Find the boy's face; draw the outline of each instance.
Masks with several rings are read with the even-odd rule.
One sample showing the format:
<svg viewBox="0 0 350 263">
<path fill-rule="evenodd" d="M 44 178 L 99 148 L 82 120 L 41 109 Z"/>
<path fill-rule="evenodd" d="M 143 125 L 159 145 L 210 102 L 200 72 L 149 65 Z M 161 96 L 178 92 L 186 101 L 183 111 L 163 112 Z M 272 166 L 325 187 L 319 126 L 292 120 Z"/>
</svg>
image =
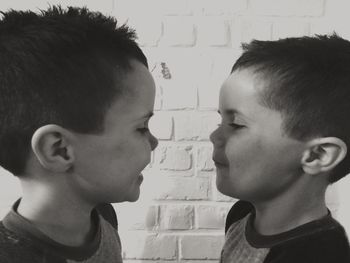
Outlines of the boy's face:
<svg viewBox="0 0 350 263">
<path fill-rule="evenodd" d="M 213 159 L 216 165 L 217 171 L 216 181 L 218 190 L 224 194 L 232 197 L 252 201 L 261 201 L 270 199 L 287 190 L 300 176 L 300 163 L 304 146 L 303 142 L 292 139 L 282 132 L 282 118 L 280 113 L 262 106 L 259 102 L 259 93 L 265 84 L 263 80 L 256 78 L 250 69 L 243 69 L 232 73 L 224 83 L 220 92 L 219 109 L 222 119 L 221 125 L 211 134 L 211 140 L 214 145 Z"/>
<path fill-rule="evenodd" d="M 150 161 L 151 151 L 155 149 L 158 143 L 157 139 L 148 131 L 148 122 L 153 112 L 155 93 L 155 86 L 153 78 L 146 67 L 142 64 L 136 61 L 132 61 L 133 70 L 127 73 L 124 82 L 125 89 L 134 91 L 132 95 L 124 95 L 112 104 L 106 114 L 104 132 L 98 135 L 88 134 L 77 134 L 74 152 L 75 150 L 74 177 L 70 182 L 75 191 L 83 198 L 93 203 L 98 202 L 111 202 L 134 201 L 138 199 L 143 178 L 141 172 L 147 165 Z"/>
</svg>

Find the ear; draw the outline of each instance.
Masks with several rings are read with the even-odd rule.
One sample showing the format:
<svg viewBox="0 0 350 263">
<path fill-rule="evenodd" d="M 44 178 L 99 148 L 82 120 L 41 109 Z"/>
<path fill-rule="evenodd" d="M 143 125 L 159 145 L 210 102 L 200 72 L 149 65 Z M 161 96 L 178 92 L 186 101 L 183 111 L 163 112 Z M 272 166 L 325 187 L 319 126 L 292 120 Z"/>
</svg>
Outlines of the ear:
<svg viewBox="0 0 350 263">
<path fill-rule="evenodd" d="M 50 124 L 41 127 L 35 131 L 32 137 L 31 143 L 33 152 L 40 163 L 44 168 L 53 172 L 64 172 L 69 170 L 73 166 L 74 160 L 74 153 L 73 148 L 70 142 L 71 132 L 57 125 Z"/>
<path fill-rule="evenodd" d="M 305 173 L 313 175 L 330 171 L 336 166 L 345 158 L 347 151 L 347 147 L 345 143 L 341 139 L 334 137 L 327 137 L 323 138 L 319 138 L 311 140 L 308 144 L 307 148 L 304 152 L 302 158 L 302 167 Z"/>
</svg>

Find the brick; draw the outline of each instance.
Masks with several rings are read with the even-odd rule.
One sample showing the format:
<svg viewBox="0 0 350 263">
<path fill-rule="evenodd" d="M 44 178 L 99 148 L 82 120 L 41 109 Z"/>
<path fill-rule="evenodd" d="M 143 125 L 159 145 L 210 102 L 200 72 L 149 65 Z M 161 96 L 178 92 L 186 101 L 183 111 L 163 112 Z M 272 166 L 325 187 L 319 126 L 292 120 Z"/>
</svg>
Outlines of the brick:
<svg viewBox="0 0 350 263">
<path fill-rule="evenodd" d="M 161 180 L 157 180 L 153 186 L 154 199 L 159 200 L 208 200 L 210 192 L 210 182 L 208 178 L 184 177 L 170 177 L 166 178 L 162 178 Z M 154 185 L 162 185 L 155 192 Z M 162 184 L 158 183 L 162 181 Z"/>
<path fill-rule="evenodd" d="M 145 20 L 143 15 L 142 17 L 138 16 L 139 17 L 132 17 L 128 19 L 127 25 L 131 27 L 136 30 L 137 37 L 137 42 L 142 46 L 157 46 L 161 36 L 162 32 L 162 23 L 159 17 L 158 16 L 150 17 L 146 19 Z"/>
<path fill-rule="evenodd" d="M 220 255 L 224 242 L 224 235 L 216 236 L 201 236 L 197 235 L 195 236 L 183 236 L 180 241 L 181 253 L 181 259 L 219 259 Z"/>
<path fill-rule="evenodd" d="M 46 9 L 51 5 L 55 5 L 59 4 L 65 8 L 68 6 L 76 6 L 81 7 L 86 6 L 92 11 L 98 11 L 104 14 L 112 14 L 113 8 L 113 0 L 103 0 L 99 1 L 87 0 L 50 0 L 49 2 L 45 0 L 25 1 L 17 0 L 2 0 L 0 4 L 0 8 L 3 12 L 11 8 L 17 10 L 31 10 L 36 12 L 40 9 Z"/>
<path fill-rule="evenodd" d="M 197 164 L 197 168 L 202 171 L 212 171 L 216 168 L 215 167 L 214 163 L 212 159 L 213 150 L 213 146 L 202 146 L 204 147 L 199 147 L 198 152 Z"/>
<path fill-rule="evenodd" d="M 173 119 L 171 114 L 167 112 L 163 112 L 157 111 L 154 115 L 150 120 L 149 125 L 150 130 L 155 137 L 161 140 L 167 140 L 171 139 L 173 131 Z"/>
<path fill-rule="evenodd" d="M 160 168 L 160 169 L 164 170 L 179 171 L 185 171 L 191 169 L 192 165 L 192 151 L 191 153 L 192 147 L 190 146 L 161 146 L 155 151 L 157 151 L 157 155 Z"/>
<path fill-rule="evenodd" d="M 203 74 L 201 78 L 199 78 L 198 86 L 199 108 L 202 109 L 212 109 L 217 111 L 218 107 L 219 99 L 219 95 L 220 89 L 225 80 L 229 77 L 232 67 L 235 62 L 241 54 L 241 51 L 238 52 L 228 48 L 223 48 L 219 50 L 216 50 L 214 54 L 211 55 L 212 57 L 211 71 L 206 75 Z"/>
<path fill-rule="evenodd" d="M 176 80 L 162 81 L 161 85 L 162 85 L 163 96 L 162 99 L 163 104 L 163 109 L 171 110 L 190 109 L 194 109 L 197 105 L 197 91 L 195 87 L 189 83 L 187 83 L 185 78 L 180 80 Z"/>
<path fill-rule="evenodd" d="M 197 25 L 198 37 L 198 42 L 197 40 L 198 45 L 211 46 L 227 46 L 229 42 L 230 37 L 228 23 L 227 25 L 226 21 L 221 18 L 206 17 L 200 20 Z"/>
<path fill-rule="evenodd" d="M 160 15 L 158 10 L 155 8 L 149 8 L 152 7 L 156 7 L 159 0 L 149 0 L 145 1 L 135 0 L 114 0 L 114 4 L 113 15 L 117 18 L 120 23 L 121 24 L 126 22 L 132 17 L 138 18 L 139 17 L 145 17 L 145 10 L 147 10 L 147 18 L 150 18 L 155 17 Z M 98 4 L 98 1 L 94 1 L 97 2 Z"/>
<path fill-rule="evenodd" d="M 271 40 L 272 28 L 272 22 L 268 20 L 264 19 L 259 19 L 256 18 L 252 19 L 244 19 L 240 20 L 236 19 L 231 21 L 231 38 L 232 46 L 237 49 L 241 49 L 241 43 L 249 43 L 252 39 L 265 40 Z"/>
<path fill-rule="evenodd" d="M 311 21 L 310 24 L 310 35 L 319 34 L 332 34 L 335 29 L 334 21 L 326 19 L 322 19 L 322 20 Z"/>
<path fill-rule="evenodd" d="M 164 29 L 163 36 L 161 40 L 160 45 L 171 46 L 182 46 L 189 47 L 194 46 L 196 39 L 194 26 L 194 22 L 192 18 L 184 17 L 167 17 L 163 22 Z"/>
<path fill-rule="evenodd" d="M 249 3 L 253 14 L 261 15 L 278 16 L 319 16 L 323 15 L 324 11 L 324 0 L 307 0 L 309 1 L 301 0 L 293 0 L 295 1 L 287 0 L 267 0 L 263 1 L 259 0 L 251 0 Z"/>
<path fill-rule="evenodd" d="M 234 202 L 237 200 L 229 196 L 225 195 L 218 191 L 216 185 L 215 181 L 216 179 L 214 175 L 213 179 L 214 177 L 214 183 L 212 183 L 213 188 L 212 191 L 213 195 L 213 199 L 214 201 L 223 202 Z"/>
<path fill-rule="evenodd" d="M 186 230 L 191 229 L 193 228 L 193 224 L 194 210 L 193 206 L 187 205 L 163 205 L 165 206 L 161 206 L 160 215 L 160 225 L 162 229 L 169 230 Z"/>
<path fill-rule="evenodd" d="M 247 1 L 245 0 L 237 0 L 233 1 L 229 0 L 199 0 L 200 2 L 198 5 L 205 16 L 206 15 L 226 15 L 239 14 L 244 12 L 247 8 Z"/>
<path fill-rule="evenodd" d="M 194 52 L 186 48 L 162 48 L 156 49 L 146 49 L 146 54 L 149 59 L 150 69 L 154 78 L 162 93 L 162 109 L 167 110 L 194 109 L 197 105 L 197 90 L 195 84 L 199 78 L 202 69 L 209 67 L 207 63 L 202 63 L 203 59 L 202 54 L 198 52 Z"/>
<path fill-rule="evenodd" d="M 176 259 L 177 255 L 177 237 L 169 235 L 153 234 L 148 234 L 133 232 L 128 232 L 126 237 L 121 237 L 123 241 L 123 255 L 125 259 L 138 259 L 159 260 L 157 259 L 171 260 Z"/>
<path fill-rule="evenodd" d="M 123 259 L 123 263 L 178 263 L 178 261 L 174 260 L 143 260 Z M 211 262 L 207 262 L 205 263 L 209 263 Z M 199 263 L 201 262 L 196 262 Z"/>
<path fill-rule="evenodd" d="M 159 0 L 157 8 L 159 11 L 160 12 L 165 15 L 172 15 L 176 16 L 185 15 L 190 15 L 193 13 L 189 4 L 189 0 L 179 0 L 175 1 L 171 0 Z"/>
<path fill-rule="evenodd" d="M 160 86 L 156 84 L 156 90 L 155 99 L 154 110 L 160 110 L 162 107 L 162 95 L 161 88 Z"/>
<path fill-rule="evenodd" d="M 201 205 L 196 208 L 196 212 L 197 228 L 202 229 L 223 229 L 224 227 L 227 214 L 231 206 L 206 205 Z"/>
<path fill-rule="evenodd" d="M 216 129 L 217 125 L 220 121 L 219 115 L 215 112 L 211 111 L 207 111 L 205 112 L 182 112 L 175 115 L 174 116 L 175 140 L 180 141 L 187 140 L 209 141 L 209 136 L 212 131 Z"/>
<path fill-rule="evenodd" d="M 276 22 L 273 24 L 272 35 L 272 39 L 277 39 L 289 37 L 296 37 L 308 35 L 309 31 L 309 25 L 303 22 L 289 21 L 284 21 L 282 22 Z"/>
<path fill-rule="evenodd" d="M 123 229 L 132 230 L 155 230 L 158 226 L 158 221 L 159 207 L 156 205 L 150 205 L 147 203 L 142 203 L 138 202 L 131 205 L 128 203 L 123 203 L 113 204 L 113 206 L 117 212 L 119 225 L 123 226 Z M 137 211 L 137 213 L 134 212 Z"/>
</svg>

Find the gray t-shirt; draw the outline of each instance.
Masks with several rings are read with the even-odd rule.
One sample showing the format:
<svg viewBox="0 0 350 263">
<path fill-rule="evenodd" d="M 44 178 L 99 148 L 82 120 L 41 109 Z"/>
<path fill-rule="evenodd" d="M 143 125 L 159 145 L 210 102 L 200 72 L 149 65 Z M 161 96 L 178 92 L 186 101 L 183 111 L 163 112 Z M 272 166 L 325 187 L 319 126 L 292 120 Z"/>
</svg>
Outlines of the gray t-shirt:
<svg viewBox="0 0 350 263">
<path fill-rule="evenodd" d="M 5 263 L 9 262 L 14 263 L 22 263 L 26 262 L 37 263 L 73 263 L 77 262 L 84 263 L 122 263 L 121 250 L 121 245 L 117 229 L 117 219 L 113 207 L 109 204 L 100 205 L 93 210 L 91 215 L 96 225 L 96 231 L 93 240 L 86 245 L 79 247 L 72 247 L 61 244 L 51 239 L 34 226 L 32 223 L 24 218 L 16 212 L 20 201 L 18 200 L 0 224 L 0 262 Z"/>
</svg>

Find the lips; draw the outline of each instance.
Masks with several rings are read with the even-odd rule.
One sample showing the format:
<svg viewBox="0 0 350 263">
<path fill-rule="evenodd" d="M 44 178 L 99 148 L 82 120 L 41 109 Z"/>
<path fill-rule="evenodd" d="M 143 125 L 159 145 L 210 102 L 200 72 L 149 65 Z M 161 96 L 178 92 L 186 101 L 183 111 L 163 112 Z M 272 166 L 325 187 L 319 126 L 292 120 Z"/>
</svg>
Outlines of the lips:
<svg viewBox="0 0 350 263">
<path fill-rule="evenodd" d="M 143 176 L 144 175 L 140 174 L 137 179 L 137 180 L 140 185 L 143 181 Z"/>
<path fill-rule="evenodd" d="M 222 160 L 215 156 L 212 157 L 214 158 L 212 158 L 216 167 L 224 167 L 228 166 L 226 162 L 222 161 Z"/>
</svg>

